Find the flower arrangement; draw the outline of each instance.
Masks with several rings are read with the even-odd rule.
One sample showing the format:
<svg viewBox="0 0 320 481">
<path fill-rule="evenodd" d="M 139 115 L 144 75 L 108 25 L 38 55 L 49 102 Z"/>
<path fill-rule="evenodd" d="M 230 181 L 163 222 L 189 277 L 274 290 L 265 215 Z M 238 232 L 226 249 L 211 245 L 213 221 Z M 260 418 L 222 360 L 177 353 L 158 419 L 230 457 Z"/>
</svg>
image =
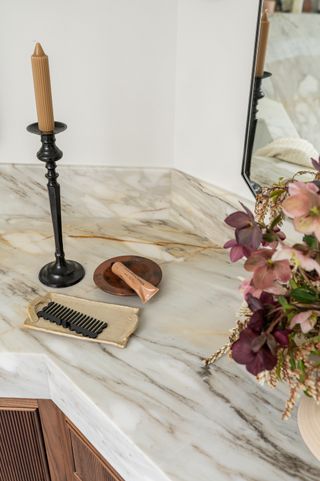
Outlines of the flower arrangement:
<svg viewBox="0 0 320 481">
<path fill-rule="evenodd" d="M 225 219 L 226 224 L 234 229 L 235 237 L 223 246 L 229 250 L 232 263 L 244 258 L 244 268 L 251 276 L 242 282 L 241 288 L 245 302 L 227 344 L 205 361 L 208 365 L 227 353 L 239 364 L 245 365 L 246 369 L 259 380 L 275 388 L 278 382 L 284 381 L 289 385 L 290 393 L 283 415 L 285 419 L 289 417 L 299 394 L 303 392 L 319 403 L 320 399 L 320 157 L 318 161 L 311 159 L 315 172 L 298 172 L 291 180 L 280 179 L 278 183 L 263 189 L 257 198 L 255 215 L 241 203 L 242 209 L 233 213 Z M 292 222 L 294 229 L 299 235 L 299 242 L 293 244 L 288 242 L 282 228 L 285 220 Z M 313 174 L 310 181 L 297 180 L 299 174 Z"/>
</svg>

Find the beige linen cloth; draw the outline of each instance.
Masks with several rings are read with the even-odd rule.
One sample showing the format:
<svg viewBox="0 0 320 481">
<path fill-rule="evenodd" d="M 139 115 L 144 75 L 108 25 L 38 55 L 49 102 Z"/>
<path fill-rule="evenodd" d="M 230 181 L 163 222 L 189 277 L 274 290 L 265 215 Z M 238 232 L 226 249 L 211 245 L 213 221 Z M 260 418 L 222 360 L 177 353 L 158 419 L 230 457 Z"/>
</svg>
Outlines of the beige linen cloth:
<svg viewBox="0 0 320 481">
<path fill-rule="evenodd" d="M 259 149 L 255 152 L 255 156 L 268 157 L 272 157 L 284 161 L 295 164 L 304 168 L 312 168 L 311 158 L 318 159 L 319 154 L 313 145 L 309 142 L 301 138 L 280 138 L 273 141 L 269 144 Z"/>
</svg>

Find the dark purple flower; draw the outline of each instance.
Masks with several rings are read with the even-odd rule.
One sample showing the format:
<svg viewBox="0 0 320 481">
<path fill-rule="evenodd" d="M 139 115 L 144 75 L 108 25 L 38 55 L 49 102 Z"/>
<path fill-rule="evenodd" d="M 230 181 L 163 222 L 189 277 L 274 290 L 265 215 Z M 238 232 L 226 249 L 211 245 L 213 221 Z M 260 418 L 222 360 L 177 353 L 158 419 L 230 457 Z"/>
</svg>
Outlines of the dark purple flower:
<svg viewBox="0 0 320 481">
<path fill-rule="evenodd" d="M 251 224 L 244 228 L 235 230 L 235 235 L 236 239 L 239 244 L 244 245 L 251 248 L 252 249 L 257 249 L 260 245 L 262 241 L 262 232 L 259 226 L 255 223 L 256 224 Z"/>
<path fill-rule="evenodd" d="M 256 310 L 252 315 L 248 324 L 249 328 L 256 333 L 261 333 L 265 324 L 264 311 L 263 309 L 259 309 L 261 310 Z"/>
<path fill-rule="evenodd" d="M 277 365 L 277 356 L 271 352 L 267 342 L 267 336 L 263 334 L 261 335 L 256 333 L 248 327 L 241 332 L 238 340 L 231 347 L 233 360 L 234 359 L 237 363 L 246 365 L 246 368 L 251 374 L 256 375 L 265 370 L 271 370 Z"/>
<path fill-rule="evenodd" d="M 289 335 L 292 331 L 290 329 L 286 329 L 280 330 L 282 329 L 278 329 L 273 332 L 273 335 L 277 342 L 283 347 L 284 347 L 288 346 L 289 342 Z"/>
<path fill-rule="evenodd" d="M 320 156 L 318 160 L 316 160 L 312 158 L 311 159 L 312 164 L 315 170 L 319 172 L 320 172 Z"/>
<path fill-rule="evenodd" d="M 274 307 L 279 304 L 274 300 L 274 296 L 271 294 L 267 292 L 262 292 L 262 293 L 259 298 L 259 299 L 255 297 L 250 294 L 249 293 L 246 300 L 248 305 L 248 306 L 252 312 L 255 312 L 259 310 L 264 310 L 269 308 L 269 309 Z"/>
<path fill-rule="evenodd" d="M 225 223 L 231 227 L 235 228 L 235 235 L 237 244 L 252 249 L 257 249 L 260 245 L 262 241 L 262 232 L 259 226 L 255 221 L 253 213 L 245 206 L 241 204 L 245 212 L 241 211 L 234 212 L 225 219 Z"/>
<path fill-rule="evenodd" d="M 274 312 L 275 308 L 279 308 L 280 304 L 276 302 L 271 294 L 263 292 L 260 299 L 251 298 L 248 303 L 249 308 L 251 309 L 253 313 L 248 323 L 248 327 L 255 333 L 260 334 L 265 330 L 266 330 L 274 318 Z"/>
</svg>

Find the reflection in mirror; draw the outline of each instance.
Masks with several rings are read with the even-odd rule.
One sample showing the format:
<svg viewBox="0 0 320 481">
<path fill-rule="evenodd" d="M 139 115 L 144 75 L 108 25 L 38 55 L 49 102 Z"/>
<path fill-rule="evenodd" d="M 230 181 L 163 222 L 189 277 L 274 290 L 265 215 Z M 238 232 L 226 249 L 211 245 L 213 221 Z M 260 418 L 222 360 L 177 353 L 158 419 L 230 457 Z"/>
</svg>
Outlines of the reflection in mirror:
<svg viewBox="0 0 320 481">
<path fill-rule="evenodd" d="M 255 62 L 255 73 L 252 83 L 252 89 L 249 109 L 245 151 L 243 167 L 243 174 L 252 191 L 257 194 L 261 186 L 270 185 L 280 177 L 290 177 L 300 170 L 312 170 L 310 158 L 318 158 L 320 149 L 320 1 L 316 0 L 269 0 L 262 2 Z"/>
</svg>

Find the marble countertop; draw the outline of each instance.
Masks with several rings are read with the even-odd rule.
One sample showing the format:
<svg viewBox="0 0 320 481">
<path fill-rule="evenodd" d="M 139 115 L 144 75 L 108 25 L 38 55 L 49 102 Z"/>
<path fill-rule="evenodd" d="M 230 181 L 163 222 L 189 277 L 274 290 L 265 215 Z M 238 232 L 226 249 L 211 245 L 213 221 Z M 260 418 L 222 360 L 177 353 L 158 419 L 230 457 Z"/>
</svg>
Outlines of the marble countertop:
<svg viewBox="0 0 320 481">
<path fill-rule="evenodd" d="M 287 392 L 272 391 L 260 385 L 240 366 L 225 358 L 209 369 L 203 367 L 202 359 L 224 343 L 240 302 L 237 276 L 242 274 L 241 266 L 231 265 L 222 246 L 229 233 L 221 220 L 238 202 L 234 197 L 178 172 L 163 170 L 145 170 L 60 167 L 66 256 L 80 261 L 86 268 L 86 278 L 76 286 L 64 289 L 62 293 L 103 301 L 142 307 L 136 299 L 119 299 L 101 292 L 92 281 L 93 270 L 103 259 L 122 254 L 137 254 L 152 258 L 161 264 L 164 275 L 160 293 L 142 308 L 139 328 L 124 349 L 22 330 L 27 303 L 47 289 L 36 280 L 39 268 L 53 257 L 53 240 L 46 195 L 43 166 L 1 166 L 0 173 L 0 397 L 51 398 L 127 481 L 319 481 L 320 466 L 304 445 L 298 432 L 295 415 L 285 423 L 280 418 Z"/>
</svg>

